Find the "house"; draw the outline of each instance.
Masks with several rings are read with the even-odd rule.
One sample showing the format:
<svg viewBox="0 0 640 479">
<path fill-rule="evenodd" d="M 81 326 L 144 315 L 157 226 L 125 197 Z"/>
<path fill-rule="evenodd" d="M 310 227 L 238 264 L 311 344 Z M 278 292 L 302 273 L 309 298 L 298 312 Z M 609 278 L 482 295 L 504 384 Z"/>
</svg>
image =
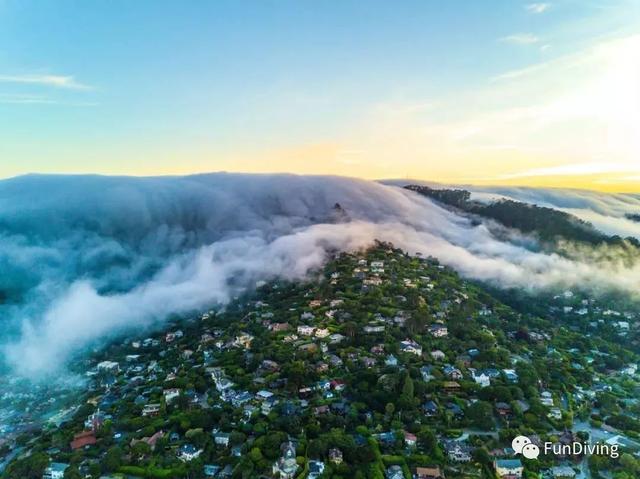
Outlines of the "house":
<svg viewBox="0 0 640 479">
<path fill-rule="evenodd" d="M 458 462 L 470 462 L 472 458 L 471 453 L 472 449 L 468 444 L 464 442 L 451 440 L 452 441 L 446 441 L 443 445 L 448 457 L 451 461 Z"/>
<path fill-rule="evenodd" d="M 457 404 L 453 402 L 449 402 L 446 406 L 446 410 L 455 417 L 459 418 L 464 416 L 464 412 L 462 408 Z"/>
<path fill-rule="evenodd" d="M 77 433 L 74 437 L 70 444 L 71 449 L 75 451 L 75 450 L 96 444 L 97 440 L 93 431 L 82 431 L 84 432 Z"/>
<path fill-rule="evenodd" d="M 228 447 L 230 438 L 230 434 L 229 433 L 219 432 L 214 432 L 213 435 L 214 442 L 217 446 L 218 445 L 225 447 Z"/>
<path fill-rule="evenodd" d="M 504 402 L 496 402 L 495 407 L 496 411 L 500 417 L 507 417 L 511 416 L 512 413 L 512 409 L 510 405 Z"/>
<path fill-rule="evenodd" d="M 424 412 L 426 416 L 430 417 L 435 416 L 438 412 L 438 407 L 436 403 L 432 400 L 428 400 L 422 407 Z"/>
<path fill-rule="evenodd" d="M 346 388 L 346 384 L 343 380 L 339 379 L 335 379 L 330 382 L 330 387 L 335 391 L 340 392 L 342 391 Z"/>
<path fill-rule="evenodd" d="M 263 401 L 271 399 L 274 395 L 272 392 L 265 390 L 260 390 L 255 395 L 257 400 Z"/>
<path fill-rule="evenodd" d="M 446 356 L 444 352 L 440 350 L 435 350 L 430 353 L 431 357 L 435 360 L 444 360 Z"/>
<path fill-rule="evenodd" d="M 370 353 L 377 355 L 380 355 L 384 354 L 385 351 L 384 344 L 376 344 L 370 348 Z"/>
<path fill-rule="evenodd" d="M 321 415 L 328 414 L 330 411 L 330 409 L 328 405 L 322 405 L 314 408 L 313 411 L 314 415 Z"/>
<path fill-rule="evenodd" d="M 315 327 L 310 326 L 306 325 L 300 325 L 302 326 L 298 326 L 297 331 L 298 334 L 305 336 L 313 336 L 315 331 Z"/>
<path fill-rule="evenodd" d="M 42 479 L 63 479 L 65 470 L 69 467 L 69 464 L 65 463 L 51 462 L 46 468 L 43 474 Z"/>
<path fill-rule="evenodd" d="M 203 451 L 202 449 L 197 449 L 194 445 L 190 444 L 184 444 L 179 448 L 178 457 L 182 462 L 188 462 L 193 460 L 200 456 Z"/>
<path fill-rule="evenodd" d="M 445 326 L 441 324 L 432 324 L 428 329 L 429 333 L 435 337 L 444 337 L 448 336 L 448 328 Z"/>
<path fill-rule="evenodd" d="M 327 363 L 321 362 L 316 365 L 315 369 L 317 373 L 324 373 L 328 371 L 329 370 L 329 366 Z"/>
<path fill-rule="evenodd" d="M 576 477 L 576 473 L 572 467 L 565 465 L 552 467 L 551 472 L 553 479 L 572 479 Z"/>
<path fill-rule="evenodd" d="M 373 333 L 380 333 L 385 331 L 385 327 L 386 326 L 382 325 L 372 324 L 374 325 L 368 325 L 363 328 L 363 331 L 368 334 Z"/>
<path fill-rule="evenodd" d="M 281 444 L 281 456 L 274 464 L 272 468 L 272 474 L 276 477 L 283 479 L 290 479 L 294 478 L 299 467 L 296 460 L 296 448 L 292 441 Z"/>
<path fill-rule="evenodd" d="M 530 410 L 530 405 L 527 401 L 521 400 L 516 400 L 515 402 L 520 412 L 520 413 L 524 413 Z"/>
<path fill-rule="evenodd" d="M 422 356 L 422 348 L 419 344 L 414 341 L 410 339 L 406 339 L 400 343 L 400 350 L 405 353 L 409 353 L 414 354 L 418 356 Z"/>
<path fill-rule="evenodd" d="M 443 371 L 444 375 L 454 380 L 459 380 L 463 378 L 462 372 L 457 368 L 451 365 L 445 365 L 443 369 Z"/>
<path fill-rule="evenodd" d="M 97 431 L 103 426 L 104 422 L 107 418 L 99 409 L 97 411 L 89 415 L 85 421 L 84 424 L 85 429 L 88 430 Z"/>
<path fill-rule="evenodd" d="M 132 439 L 129 446 L 133 446 L 140 442 L 144 442 L 149 446 L 151 450 L 154 450 L 157 442 L 160 438 L 164 437 L 164 432 L 161 430 L 150 436 L 144 437 L 138 440 Z M 177 433 L 172 433 L 175 434 Z"/>
<path fill-rule="evenodd" d="M 247 420 L 252 418 L 251 417 L 258 411 L 258 407 L 248 404 L 244 406 L 243 411 L 243 415 Z"/>
<path fill-rule="evenodd" d="M 159 414 L 161 406 L 159 403 L 149 403 L 144 406 L 142 410 L 142 416 L 154 416 Z"/>
<path fill-rule="evenodd" d="M 164 397 L 165 401 L 166 404 L 170 404 L 173 400 L 178 398 L 180 395 L 180 389 L 176 388 L 173 388 L 169 389 L 165 389 L 163 392 Z"/>
<path fill-rule="evenodd" d="M 396 436 L 394 432 L 387 431 L 389 432 L 377 433 L 379 434 L 374 434 L 374 437 L 381 443 L 386 446 L 391 446 L 395 444 L 396 442 Z"/>
<path fill-rule="evenodd" d="M 385 478 L 388 479 L 404 479 L 404 474 L 400 465 L 393 465 L 388 467 L 385 473 Z"/>
<path fill-rule="evenodd" d="M 325 338 L 329 336 L 330 335 L 330 331 L 326 328 L 318 328 L 315 332 L 315 337 L 320 338 Z"/>
<path fill-rule="evenodd" d="M 280 332 L 288 330 L 290 326 L 289 325 L 288 323 L 274 323 L 269 326 L 270 330 L 274 332 Z"/>
<path fill-rule="evenodd" d="M 360 358 L 360 360 L 363 365 L 368 368 L 372 368 L 376 365 L 376 361 L 374 358 L 368 357 L 364 357 Z"/>
<path fill-rule="evenodd" d="M 443 384 L 443 388 L 446 393 L 455 393 L 459 391 L 460 389 L 460 384 L 455 381 L 445 381 Z"/>
<path fill-rule="evenodd" d="M 98 363 L 96 367 L 99 372 L 105 372 L 114 373 L 114 374 L 119 372 L 119 365 L 117 362 L 109 361 L 103 361 L 99 363 Z"/>
<path fill-rule="evenodd" d="M 410 448 L 414 448 L 415 447 L 417 443 L 417 439 L 416 435 L 413 434 L 405 431 L 404 434 L 404 442 L 406 446 Z"/>
<path fill-rule="evenodd" d="M 254 339 L 252 335 L 245 333 L 244 333 L 237 336 L 236 337 L 234 341 L 234 346 L 241 347 L 245 349 L 249 349 L 253 340 Z"/>
<path fill-rule="evenodd" d="M 363 280 L 363 285 L 368 286 L 378 286 L 382 284 L 382 279 L 376 276 L 372 277 L 370 277 Z"/>
<path fill-rule="evenodd" d="M 397 367 L 398 365 L 398 361 L 396 357 L 394 355 L 390 354 L 385 360 L 385 365 L 391 367 Z"/>
<path fill-rule="evenodd" d="M 316 479 L 320 477 L 323 473 L 325 469 L 325 465 L 324 462 L 316 460 L 310 460 L 308 464 L 308 474 L 307 479 Z"/>
<path fill-rule="evenodd" d="M 417 467 L 414 475 L 414 479 L 445 479 L 444 474 L 438 466 L 434 466 L 432 467 Z"/>
<path fill-rule="evenodd" d="M 341 450 L 337 448 L 333 448 L 328 451 L 329 459 L 332 463 L 338 464 L 341 464 L 343 461 L 343 455 Z"/>
<path fill-rule="evenodd" d="M 420 371 L 423 381 L 428 382 L 436 377 L 431 374 L 434 367 L 426 365 L 420 368 Z"/>
<path fill-rule="evenodd" d="M 553 406 L 554 404 L 553 398 L 551 393 L 548 391 L 543 391 L 540 395 L 540 401 L 543 405 L 548 406 Z"/>
<path fill-rule="evenodd" d="M 204 465 L 204 475 L 207 477 L 214 477 L 220 472 L 221 468 L 219 465 L 209 464 L 208 465 Z"/>
<path fill-rule="evenodd" d="M 562 418 L 562 411 L 557 407 L 552 407 L 547 415 L 548 418 L 555 420 L 561 420 Z"/>
<path fill-rule="evenodd" d="M 270 413 L 275 407 L 278 403 L 277 397 L 273 396 L 263 401 L 260 408 L 263 415 L 269 415 Z"/>
<path fill-rule="evenodd" d="M 517 382 L 519 378 L 515 370 L 511 369 L 503 369 L 503 372 L 508 382 L 516 383 Z"/>
<path fill-rule="evenodd" d="M 384 261 L 372 261 L 370 264 L 371 271 L 374 272 L 384 272 Z"/>
<path fill-rule="evenodd" d="M 474 370 L 472 377 L 477 384 L 481 387 L 484 388 L 490 386 L 491 382 L 490 377 L 482 372 L 481 372 L 478 376 Z"/>
<path fill-rule="evenodd" d="M 500 479 L 521 479 L 523 474 L 523 467 L 522 462 L 518 459 L 496 459 L 494 462 L 494 466 L 496 473 Z"/>
<path fill-rule="evenodd" d="M 242 392 L 237 393 L 231 400 L 232 405 L 235 407 L 240 407 L 249 402 L 253 397 L 253 396 L 250 392 L 246 391 L 242 391 Z"/>
<path fill-rule="evenodd" d="M 330 354 L 328 358 L 329 363 L 334 367 L 338 367 L 342 366 L 343 362 L 341 358 L 334 354 Z"/>
</svg>

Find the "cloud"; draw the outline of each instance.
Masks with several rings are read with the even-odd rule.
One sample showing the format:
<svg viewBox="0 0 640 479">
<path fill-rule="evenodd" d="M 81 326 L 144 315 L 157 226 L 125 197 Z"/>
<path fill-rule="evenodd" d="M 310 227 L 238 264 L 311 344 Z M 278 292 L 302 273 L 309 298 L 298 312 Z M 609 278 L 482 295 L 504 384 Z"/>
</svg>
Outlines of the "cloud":
<svg viewBox="0 0 640 479">
<path fill-rule="evenodd" d="M 640 223 L 629 220 L 625 215 L 632 213 L 640 213 L 640 195 L 630 194 L 609 194 L 583 190 L 512 187 L 471 187 L 465 187 L 472 191 L 474 199 L 485 201 L 492 201 L 499 198 L 506 198 L 552 208 L 567 212 L 593 224 L 598 229 L 607 234 L 640 239 Z M 570 175 L 570 169 L 565 172 Z"/>
<path fill-rule="evenodd" d="M 506 179 L 523 178 L 539 176 L 565 176 L 588 175 L 606 173 L 623 173 L 640 172 L 640 166 L 634 166 L 626 164 L 619 164 L 607 162 L 591 162 L 589 163 L 579 163 L 540 168 L 535 168 L 497 177 L 497 179 Z"/>
<path fill-rule="evenodd" d="M 29 84 L 47 86 L 64 89 L 83 90 L 89 90 L 91 87 L 76 81 L 73 76 L 48 75 L 34 74 L 30 74 L 26 75 L 0 75 L 0 82 L 8 83 Z"/>
<path fill-rule="evenodd" d="M 422 196 L 400 188 L 351 178 L 280 175 L 211 174 L 186 177 L 135 178 L 87 176 L 26 176 L 0 182 L 0 290 L 5 300 L 0 306 L 4 338 L 0 356 L 17 372 L 34 378 L 55 373 L 85 349 L 121 335 L 158 327 L 171 315 L 184 314 L 227 303 L 236 295 L 254 286 L 257 280 L 304 278 L 337 251 L 351 251 L 369 246 L 376 240 L 390 241 L 409 252 L 435 256 L 465 276 L 507 287 L 540 288 L 578 286 L 595 290 L 619 289 L 633 293 L 640 276 L 638 268 L 568 259 L 527 248 L 532 242 L 509 232 L 494 236 L 495 227 L 477 223 L 442 208 Z M 343 221 L 334 211 L 336 201 L 347 211 L 349 218 Z"/>
<path fill-rule="evenodd" d="M 525 9 L 530 13 L 536 14 L 540 14 L 545 12 L 548 11 L 552 4 L 548 3 L 531 3 L 526 5 L 525 4 Z"/>
<path fill-rule="evenodd" d="M 500 41 L 513 44 L 522 45 L 526 45 L 538 43 L 540 40 L 538 37 L 530 33 L 517 33 L 500 38 Z"/>
<path fill-rule="evenodd" d="M 17 105 L 58 105 L 82 107 L 91 107 L 100 105 L 96 102 L 80 102 L 61 100 L 43 96 L 36 95 L 14 94 L 0 94 L 0 104 Z"/>
<path fill-rule="evenodd" d="M 4 94 L 0 94 L 0 104 L 17 104 L 32 105 L 49 104 L 53 104 L 57 103 L 56 101 L 46 97 L 33 95 L 22 95 Z"/>
<path fill-rule="evenodd" d="M 568 165 L 603 163 L 623 165 L 633 172 L 640 151 L 639 66 L 640 36 L 635 35 L 599 43 L 575 53 L 496 75 L 480 88 L 456 91 L 454 95 L 433 100 L 431 108 L 422 115 L 409 114 L 388 108 L 373 108 L 359 129 L 354 128 L 354 138 L 348 146 L 367 150 L 372 168 L 378 167 L 378 177 L 390 177 L 400 171 L 415 177 L 438 179 L 445 182 L 481 182 L 493 184 L 504 180 L 504 175 L 519 175 L 522 171 Z M 588 178 L 575 178 L 572 185 L 602 189 L 633 190 L 633 184 L 603 185 L 595 174 Z M 377 166 L 384 163 L 391 165 L 386 172 Z"/>
</svg>

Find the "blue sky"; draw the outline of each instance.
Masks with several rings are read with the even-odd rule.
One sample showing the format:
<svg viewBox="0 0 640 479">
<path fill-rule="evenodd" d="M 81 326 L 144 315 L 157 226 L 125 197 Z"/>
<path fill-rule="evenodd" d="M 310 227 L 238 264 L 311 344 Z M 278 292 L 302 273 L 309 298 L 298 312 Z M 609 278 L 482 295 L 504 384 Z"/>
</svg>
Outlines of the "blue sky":
<svg viewBox="0 0 640 479">
<path fill-rule="evenodd" d="M 442 1 L 363 2 L 341 1 L 243 1 L 225 2 L 111 1 L 107 2 L 0 0 L 0 178 L 28 172 L 91 172 L 125 174 L 161 174 L 219 170 L 333 173 L 372 177 L 414 175 L 444 179 L 456 174 L 442 170 L 440 158 L 450 158 L 456 170 L 469 167 L 473 177 L 472 157 L 482 156 L 473 150 L 466 154 L 437 149 L 427 139 L 441 129 L 516 105 L 529 108 L 530 85 L 514 85 L 510 74 L 590 53 L 597 45 L 632 39 L 639 33 L 639 2 L 598 0 L 545 2 L 493 1 Z M 603 162 L 597 158 L 583 158 L 576 152 L 551 157 L 547 150 L 539 166 Z M 371 139 L 393 129 L 411 132 L 405 141 L 400 132 L 381 146 Z M 401 127 L 395 116 L 398 107 L 421 113 Z M 502 85 L 494 86 L 506 74 L 513 91 L 501 100 Z M 524 169 L 531 169 L 533 159 L 514 156 Z M 528 83 L 561 83 L 546 77 Z M 415 140 L 428 125 L 423 144 Z M 554 143 L 548 136 L 539 139 L 541 145 Z M 411 152 L 393 145 L 413 145 Z M 393 156 L 403 157 L 396 169 Z"/>
</svg>

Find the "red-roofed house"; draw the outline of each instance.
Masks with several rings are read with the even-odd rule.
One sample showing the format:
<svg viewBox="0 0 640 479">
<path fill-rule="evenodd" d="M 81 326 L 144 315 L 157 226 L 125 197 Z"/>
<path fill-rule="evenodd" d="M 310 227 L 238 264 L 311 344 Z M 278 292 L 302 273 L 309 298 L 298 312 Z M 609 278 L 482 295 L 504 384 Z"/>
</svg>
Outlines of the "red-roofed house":
<svg viewBox="0 0 640 479">
<path fill-rule="evenodd" d="M 88 446 L 96 444 L 97 441 L 93 431 L 84 431 L 75 435 L 73 440 L 70 444 L 71 450 L 76 450 Z"/>
</svg>

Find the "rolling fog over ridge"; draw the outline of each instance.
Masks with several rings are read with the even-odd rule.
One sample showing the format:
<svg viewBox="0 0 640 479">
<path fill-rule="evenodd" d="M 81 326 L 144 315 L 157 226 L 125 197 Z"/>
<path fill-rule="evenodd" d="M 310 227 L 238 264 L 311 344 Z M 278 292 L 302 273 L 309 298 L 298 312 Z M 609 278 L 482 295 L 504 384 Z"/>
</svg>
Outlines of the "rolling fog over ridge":
<svg viewBox="0 0 640 479">
<path fill-rule="evenodd" d="M 417 184 L 437 188 L 463 189 L 471 192 L 473 200 L 488 202 L 503 199 L 508 199 L 556 209 L 566 212 L 591 223 L 598 229 L 607 235 L 631 236 L 640 239 L 640 222 L 634 221 L 625 217 L 626 213 L 640 213 L 640 194 L 622 193 L 605 193 L 588 190 L 564 188 L 549 188 L 502 186 L 484 186 L 461 184 L 447 184 L 408 179 L 390 179 L 380 181 L 384 184 L 400 186 L 408 184 Z"/>
<path fill-rule="evenodd" d="M 33 376 L 57 371 L 78 351 L 116 335 L 160 323 L 171 313 L 184 313 L 229 301 L 235 294 L 253 286 L 256 281 L 275 278 L 300 279 L 324 263 L 330 251 L 359 249 L 371 245 L 375 239 L 391 242 L 409 252 L 433 255 L 465 276 L 505 287 L 541 288 L 554 287 L 616 288 L 634 294 L 640 277 L 639 267 L 627 268 L 615 262 L 603 266 L 528 249 L 534 240 L 506 230 L 498 239 L 487 226 L 448 211 L 424 197 L 398 187 L 358 179 L 327 176 L 255 175 L 217 173 L 182 177 L 128 177 L 31 175 L 0 181 L 0 289 L 4 302 L 0 307 L 3 329 L 10 332 L 2 340 L 2 356 L 17 373 Z M 601 194 L 583 192 L 585 199 L 579 209 L 603 216 Z M 517 192 L 502 188 L 500 194 L 518 199 Z M 637 197 L 629 196 L 629 213 L 636 207 Z M 571 204 L 574 190 L 565 192 L 567 205 Z M 562 190 L 554 190 L 556 203 L 562 200 Z"/>
</svg>

